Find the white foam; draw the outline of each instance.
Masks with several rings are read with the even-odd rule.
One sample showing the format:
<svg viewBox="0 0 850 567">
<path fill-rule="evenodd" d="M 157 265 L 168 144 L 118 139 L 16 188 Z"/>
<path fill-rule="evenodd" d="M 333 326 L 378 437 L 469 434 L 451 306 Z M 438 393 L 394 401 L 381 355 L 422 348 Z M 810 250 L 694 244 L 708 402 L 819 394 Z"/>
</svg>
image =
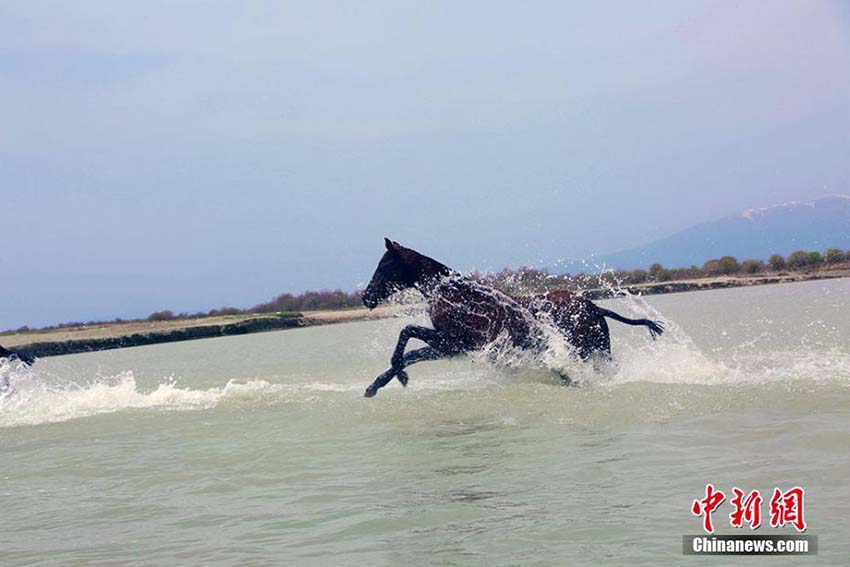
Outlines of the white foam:
<svg viewBox="0 0 850 567">
<path fill-rule="evenodd" d="M 21 366 L 14 367 L 8 364 L 0 364 L 0 375 L 8 380 L 10 386 L 0 397 L 0 427 L 8 427 L 58 422 L 89 416 L 115 412 L 128 409 L 155 408 L 167 410 L 191 410 L 206 409 L 216 406 L 222 399 L 260 396 L 277 387 L 262 380 L 257 380 L 242 384 L 229 382 L 223 387 L 204 390 L 178 387 L 173 380 L 158 384 L 151 392 L 140 391 L 131 370 L 109 377 L 100 377 L 85 385 L 69 384 L 58 386 L 48 384 L 39 377 L 35 370 Z"/>
</svg>

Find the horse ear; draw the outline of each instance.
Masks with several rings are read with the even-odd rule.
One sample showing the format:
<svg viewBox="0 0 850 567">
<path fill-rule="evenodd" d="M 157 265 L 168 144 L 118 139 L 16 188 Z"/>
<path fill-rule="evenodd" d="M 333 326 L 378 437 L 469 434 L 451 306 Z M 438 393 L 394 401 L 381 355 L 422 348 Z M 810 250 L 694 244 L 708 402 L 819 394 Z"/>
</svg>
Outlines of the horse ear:
<svg viewBox="0 0 850 567">
<path fill-rule="evenodd" d="M 387 250 L 393 250 L 394 248 L 393 243 L 389 238 L 385 237 L 385 245 Z"/>
</svg>

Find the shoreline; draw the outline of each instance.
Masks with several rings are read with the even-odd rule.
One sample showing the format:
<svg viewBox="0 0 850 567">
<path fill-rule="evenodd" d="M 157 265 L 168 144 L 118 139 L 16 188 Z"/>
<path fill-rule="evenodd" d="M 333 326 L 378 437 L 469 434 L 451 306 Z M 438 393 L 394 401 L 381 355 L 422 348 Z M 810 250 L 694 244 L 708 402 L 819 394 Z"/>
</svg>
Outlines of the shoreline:
<svg viewBox="0 0 850 567">
<path fill-rule="evenodd" d="M 625 291 L 637 295 L 659 295 L 697 291 L 704 291 L 788 283 L 793 283 L 850 277 L 850 269 L 846 268 L 804 273 L 791 273 L 781 272 L 777 274 L 721 276 L 688 280 L 676 280 L 665 282 L 654 282 L 622 286 L 616 290 L 606 289 L 594 289 L 586 290 L 585 295 L 593 300 L 610 298 L 615 296 L 616 292 Z"/>
<path fill-rule="evenodd" d="M 38 358 L 218 337 L 332 324 L 382 319 L 399 315 L 410 307 L 405 305 L 387 305 L 371 310 L 360 308 L 332 311 L 318 311 L 299 313 L 253 314 L 155 322 L 143 321 L 0 335 L 0 342 L 3 346 Z M 799 282 L 850 277 L 850 270 L 838 269 L 806 273 L 781 273 L 758 276 L 730 276 L 650 283 L 626 286 L 617 290 L 645 296 Z M 592 300 L 612 298 L 616 291 L 609 289 L 591 289 L 584 292 Z"/>
</svg>

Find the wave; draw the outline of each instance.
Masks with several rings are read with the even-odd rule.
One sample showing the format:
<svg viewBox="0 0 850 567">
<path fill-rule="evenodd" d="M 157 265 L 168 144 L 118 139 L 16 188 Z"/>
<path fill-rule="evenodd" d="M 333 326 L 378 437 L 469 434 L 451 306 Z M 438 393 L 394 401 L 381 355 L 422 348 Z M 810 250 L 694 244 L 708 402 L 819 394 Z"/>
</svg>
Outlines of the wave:
<svg viewBox="0 0 850 567">
<path fill-rule="evenodd" d="M 297 393 L 350 391 L 355 388 L 337 384 L 311 383 L 300 385 L 276 384 L 260 379 L 243 382 L 229 381 L 223 386 L 205 389 L 180 388 L 174 379 L 165 380 L 150 391 L 140 390 L 132 371 L 124 371 L 113 376 L 99 377 L 86 384 L 65 383 L 61 385 L 49 384 L 33 369 L 17 363 L 0 359 L 0 384 L 8 384 L 0 392 L 0 428 L 61 422 L 73 419 L 134 409 L 152 409 L 178 411 L 187 411 L 211 409 L 223 402 L 254 402 L 286 399 Z"/>
</svg>

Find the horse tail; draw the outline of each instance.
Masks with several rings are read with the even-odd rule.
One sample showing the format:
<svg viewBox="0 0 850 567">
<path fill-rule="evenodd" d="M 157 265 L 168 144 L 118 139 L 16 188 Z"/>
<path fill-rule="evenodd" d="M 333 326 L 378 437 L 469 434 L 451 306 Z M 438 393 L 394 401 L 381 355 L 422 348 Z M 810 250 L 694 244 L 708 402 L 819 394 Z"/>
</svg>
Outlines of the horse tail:
<svg viewBox="0 0 850 567">
<path fill-rule="evenodd" d="M 597 306 L 596 306 L 599 313 L 604 316 L 626 324 L 635 326 L 642 325 L 648 327 L 652 339 L 655 340 L 656 336 L 662 334 L 664 330 L 663 325 L 659 322 L 644 318 L 640 319 L 633 319 L 625 317 L 613 311 Z"/>
</svg>

